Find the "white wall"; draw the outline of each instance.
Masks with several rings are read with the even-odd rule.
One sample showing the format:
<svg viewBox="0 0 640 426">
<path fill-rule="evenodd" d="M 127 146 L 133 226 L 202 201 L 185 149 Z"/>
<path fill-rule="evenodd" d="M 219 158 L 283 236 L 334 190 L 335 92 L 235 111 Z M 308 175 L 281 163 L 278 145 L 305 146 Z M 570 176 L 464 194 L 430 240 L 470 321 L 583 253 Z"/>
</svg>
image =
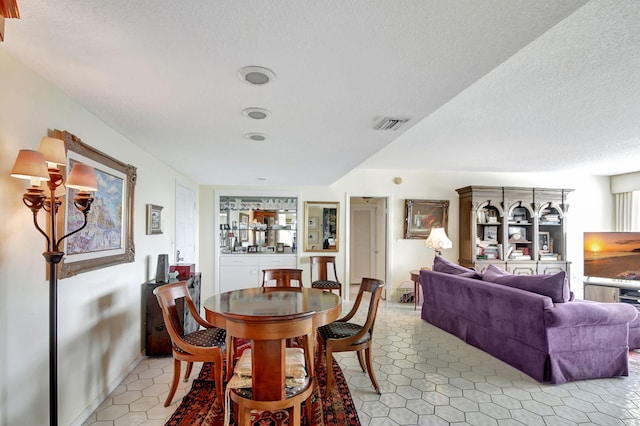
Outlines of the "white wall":
<svg viewBox="0 0 640 426">
<path fill-rule="evenodd" d="M 583 259 L 582 240 L 584 231 L 613 230 L 612 196 L 609 191 L 609 177 L 581 176 L 570 174 L 440 173 L 433 173 L 425 171 L 379 170 L 354 170 L 328 188 L 308 187 L 288 188 L 299 193 L 301 206 L 306 201 L 337 201 L 341 202 L 339 251 L 337 255 L 337 264 L 342 277 L 347 277 L 346 263 L 348 252 L 347 240 L 348 200 L 351 195 L 361 196 L 389 197 L 390 231 L 389 243 L 390 269 L 387 289 L 389 297 L 393 297 L 393 290 L 403 282 L 409 280 L 409 270 L 433 264 L 434 251 L 425 247 L 423 240 L 409 240 L 403 238 L 404 222 L 404 199 L 418 199 L 450 200 L 448 235 L 454 244 L 452 249 L 444 250 L 443 256 L 453 261 L 458 261 L 458 195 L 455 189 L 469 185 L 482 185 L 539 187 L 575 189 L 570 195 L 567 231 L 568 260 L 572 261 L 570 277 L 571 287 L 578 297 L 582 297 L 582 265 Z M 206 186 L 200 188 L 201 202 L 200 207 L 201 229 L 203 222 L 210 226 L 214 223 L 214 191 L 228 191 L 234 188 Z M 201 233 L 200 249 L 207 255 L 198 261 L 203 265 L 218 254 L 217 248 L 213 246 L 214 230 L 212 226 L 210 231 Z M 209 269 L 207 277 L 203 276 L 203 298 L 214 294 L 214 278 L 216 271 Z M 299 248 L 299 266 L 308 274 L 308 254 Z M 283 188 L 255 187 L 255 193 L 268 195 L 271 191 L 279 191 Z M 397 176 L 404 178 L 402 184 L 396 185 L 392 179 Z M 247 187 L 236 188 L 246 193 Z M 300 216 L 297 222 L 304 223 Z"/>
<path fill-rule="evenodd" d="M 44 239 L 34 228 L 30 211 L 22 204 L 21 197 L 26 187 L 25 181 L 11 178 L 9 174 L 19 149 L 36 149 L 41 138 L 53 129 L 67 130 L 95 148 L 137 168 L 137 183 L 135 189 L 134 221 L 135 263 L 121 264 L 61 280 L 59 284 L 58 361 L 59 391 L 59 424 L 68 425 L 84 420 L 100 401 L 100 397 L 116 386 L 141 357 L 141 284 L 155 275 L 157 254 L 173 254 L 175 183 L 177 179 L 197 190 L 197 186 L 144 152 L 41 78 L 0 50 L 0 212 L 0 238 L 2 242 L 0 249 L 0 425 L 46 425 L 49 420 L 48 364 L 49 356 L 48 319 L 48 281 L 45 276 Z M 146 207 L 148 203 L 164 206 L 164 234 L 145 236 Z"/>
</svg>

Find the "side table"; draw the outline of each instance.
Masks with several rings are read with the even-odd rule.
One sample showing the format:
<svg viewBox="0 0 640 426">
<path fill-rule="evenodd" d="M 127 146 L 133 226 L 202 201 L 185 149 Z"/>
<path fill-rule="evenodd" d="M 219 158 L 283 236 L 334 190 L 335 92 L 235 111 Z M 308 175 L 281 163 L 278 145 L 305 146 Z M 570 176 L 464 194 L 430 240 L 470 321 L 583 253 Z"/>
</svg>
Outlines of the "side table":
<svg viewBox="0 0 640 426">
<path fill-rule="evenodd" d="M 429 267 L 423 267 L 419 270 L 412 270 L 410 271 L 411 281 L 413 281 L 414 285 L 414 310 L 416 310 L 419 302 L 420 287 L 419 282 L 420 274 L 420 270 L 431 270 L 431 268 Z"/>
</svg>

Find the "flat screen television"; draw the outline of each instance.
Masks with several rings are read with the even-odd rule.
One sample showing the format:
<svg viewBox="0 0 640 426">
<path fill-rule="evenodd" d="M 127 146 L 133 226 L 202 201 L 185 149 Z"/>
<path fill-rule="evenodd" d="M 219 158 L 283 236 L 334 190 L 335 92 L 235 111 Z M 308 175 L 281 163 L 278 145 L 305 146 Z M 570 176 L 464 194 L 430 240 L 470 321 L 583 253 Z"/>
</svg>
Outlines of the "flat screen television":
<svg viewBox="0 0 640 426">
<path fill-rule="evenodd" d="M 584 276 L 626 280 L 640 280 L 640 232 L 584 232 Z"/>
</svg>

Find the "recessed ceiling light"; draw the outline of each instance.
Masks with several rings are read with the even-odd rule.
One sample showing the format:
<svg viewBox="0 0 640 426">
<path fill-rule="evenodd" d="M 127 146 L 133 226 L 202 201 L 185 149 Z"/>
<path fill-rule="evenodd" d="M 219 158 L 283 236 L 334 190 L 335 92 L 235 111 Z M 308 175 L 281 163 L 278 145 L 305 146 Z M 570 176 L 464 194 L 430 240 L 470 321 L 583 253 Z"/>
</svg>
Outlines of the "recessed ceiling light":
<svg viewBox="0 0 640 426">
<path fill-rule="evenodd" d="M 258 66 L 249 66 L 242 68 L 239 72 L 239 76 L 241 80 L 249 84 L 256 85 L 263 85 L 269 83 L 270 81 L 275 80 L 276 76 L 272 71 L 266 68 Z"/>
<path fill-rule="evenodd" d="M 269 137 L 265 134 L 261 133 L 248 133 L 244 135 L 248 139 L 255 141 L 263 141 L 267 139 Z"/>
<path fill-rule="evenodd" d="M 267 118 L 271 115 L 270 111 L 266 109 L 262 108 L 254 107 L 250 107 L 252 108 L 246 108 L 243 112 L 244 115 L 250 118 L 258 120 Z"/>
</svg>

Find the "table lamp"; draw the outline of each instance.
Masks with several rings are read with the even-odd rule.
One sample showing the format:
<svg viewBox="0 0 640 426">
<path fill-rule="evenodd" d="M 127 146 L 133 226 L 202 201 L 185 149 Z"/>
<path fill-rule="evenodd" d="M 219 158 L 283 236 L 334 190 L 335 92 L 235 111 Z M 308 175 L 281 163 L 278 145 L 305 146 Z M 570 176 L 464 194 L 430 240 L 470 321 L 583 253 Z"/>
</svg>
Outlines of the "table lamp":
<svg viewBox="0 0 640 426">
<path fill-rule="evenodd" d="M 441 228 L 432 228 L 428 238 L 425 242 L 426 247 L 434 248 L 437 255 L 442 255 L 441 249 L 446 249 L 452 247 L 452 242 L 447 236 L 444 228 L 440 227 Z"/>
</svg>

